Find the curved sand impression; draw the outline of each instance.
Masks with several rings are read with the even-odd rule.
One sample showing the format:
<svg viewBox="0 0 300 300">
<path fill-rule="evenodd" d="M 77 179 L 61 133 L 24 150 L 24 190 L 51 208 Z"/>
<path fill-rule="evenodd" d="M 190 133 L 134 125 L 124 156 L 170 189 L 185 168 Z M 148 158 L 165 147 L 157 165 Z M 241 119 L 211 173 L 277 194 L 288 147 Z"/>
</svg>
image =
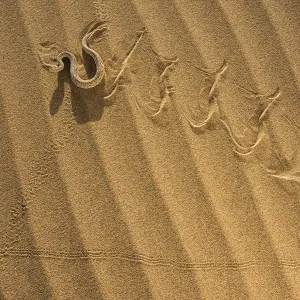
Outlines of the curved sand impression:
<svg viewBox="0 0 300 300">
<path fill-rule="evenodd" d="M 239 2 L 214 1 L 210 5 L 197 1 L 163 1 L 152 3 L 141 1 L 59 1 L 50 5 L 43 1 L 21 1 L 3 4 L 1 40 L 1 120 L 2 124 L 1 215 L 2 257 L 0 297 L 10 299 L 32 298 L 77 299 L 156 299 L 177 297 L 181 299 L 299 299 L 299 186 L 297 182 L 297 167 L 299 91 L 295 54 L 296 42 L 290 36 L 297 36 L 299 25 L 296 12 L 299 6 L 294 0 L 279 4 L 274 1 L 252 2 L 246 5 Z M 91 89 L 81 89 L 68 84 L 68 70 L 61 71 L 57 78 L 42 69 L 38 56 L 38 44 L 45 40 L 53 40 L 81 58 L 81 29 L 96 18 L 109 21 L 110 33 L 98 42 L 91 41 L 91 47 L 114 67 L 105 66 L 111 76 L 107 90 L 100 84 Z M 146 26 L 147 33 L 136 47 L 117 81 L 126 88 L 114 93 L 110 106 L 103 106 L 103 95 L 108 95 L 118 74 L 139 36 L 136 31 Z M 218 85 L 213 98 L 208 97 L 215 78 L 184 63 L 188 61 L 202 69 L 217 70 L 225 57 L 228 67 Z M 280 88 L 281 94 L 274 102 L 266 97 Z M 197 126 L 209 118 L 203 128 L 191 128 L 186 116 Z M 57 111 L 51 117 L 49 110 L 50 103 L 57 103 Z M 261 131 L 264 136 L 251 152 L 243 149 L 255 145 Z M 92 77 L 89 67 L 94 63 L 83 58 L 88 75 Z M 216 105 L 210 110 L 211 99 Z"/>
</svg>

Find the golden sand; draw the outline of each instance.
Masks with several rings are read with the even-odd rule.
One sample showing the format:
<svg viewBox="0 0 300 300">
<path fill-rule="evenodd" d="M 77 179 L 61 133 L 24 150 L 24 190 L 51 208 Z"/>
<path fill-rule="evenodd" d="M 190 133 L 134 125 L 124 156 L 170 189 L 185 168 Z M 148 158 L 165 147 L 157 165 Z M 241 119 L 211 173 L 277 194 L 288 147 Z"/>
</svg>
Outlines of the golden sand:
<svg viewBox="0 0 300 300">
<path fill-rule="evenodd" d="M 1 135 L 0 202 L 0 299 L 24 300 L 67 299 L 179 299 L 243 299 L 266 300 L 300 299 L 300 157 L 298 153 L 300 146 L 300 35 L 300 3 L 296 0 L 229 1 L 169 0 L 152 1 L 136 0 L 2 0 L 0 4 L 0 131 Z M 76 56 L 80 78 L 86 80 L 95 74 L 94 60 L 82 47 L 82 40 L 92 25 L 107 26 L 107 32 L 102 36 L 92 35 L 88 42 L 90 47 L 100 55 L 105 68 L 105 78 L 93 88 L 78 87 L 70 78 L 70 62 L 64 58 L 64 69 L 58 73 L 50 73 L 44 63 L 57 64 L 56 58 L 59 51 L 67 51 Z"/>
</svg>

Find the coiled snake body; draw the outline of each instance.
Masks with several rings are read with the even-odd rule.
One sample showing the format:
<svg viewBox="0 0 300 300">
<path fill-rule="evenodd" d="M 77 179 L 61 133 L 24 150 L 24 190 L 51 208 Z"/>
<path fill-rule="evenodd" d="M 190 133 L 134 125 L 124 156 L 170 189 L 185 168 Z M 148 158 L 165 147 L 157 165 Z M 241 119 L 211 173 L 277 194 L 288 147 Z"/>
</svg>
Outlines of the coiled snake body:
<svg viewBox="0 0 300 300">
<path fill-rule="evenodd" d="M 88 39 L 96 32 L 102 31 L 107 28 L 103 27 L 101 28 L 97 28 L 90 32 L 85 35 L 82 40 L 82 44 L 84 51 L 92 57 L 95 63 L 96 67 L 96 73 L 92 78 L 88 79 L 83 79 L 79 76 L 78 69 L 78 63 L 75 55 L 67 51 L 59 53 L 57 57 L 58 65 L 44 64 L 50 72 L 59 72 L 64 69 L 64 65 L 63 58 L 68 58 L 70 61 L 70 73 L 71 79 L 75 85 L 81 88 L 87 89 L 92 88 L 99 84 L 103 80 L 105 73 L 104 63 L 100 55 L 95 51 L 88 46 Z"/>
</svg>

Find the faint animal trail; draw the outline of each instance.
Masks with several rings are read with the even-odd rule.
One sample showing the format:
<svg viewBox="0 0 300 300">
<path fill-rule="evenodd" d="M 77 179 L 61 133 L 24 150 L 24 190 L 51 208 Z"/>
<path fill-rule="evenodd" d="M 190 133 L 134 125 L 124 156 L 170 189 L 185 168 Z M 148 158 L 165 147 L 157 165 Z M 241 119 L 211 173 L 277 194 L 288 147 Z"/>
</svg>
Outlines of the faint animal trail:
<svg viewBox="0 0 300 300">
<path fill-rule="evenodd" d="M 243 146 L 239 141 L 238 143 L 238 138 L 235 134 L 223 110 L 221 114 L 220 120 L 228 132 L 236 148 L 233 148 L 233 151 L 239 155 L 244 156 L 250 155 L 253 151 L 259 144 L 262 140 L 265 135 L 264 128 L 264 121 L 266 121 L 269 111 L 274 105 L 276 99 L 278 99 L 281 93 L 279 89 L 276 89 L 276 91 L 270 95 L 266 95 L 255 93 L 252 95 L 256 98 L 261 98 L 262 102 L 259 105 L 255 110 L 255 111 L 250 117 L 247 122 L 248 125 L 246 129 L 244 130 L 243 135 L 245 134 L 246 130 L 249 130 L 256 135 L 256 140 L 252 145 L 248 146 Z"/>
<path fill-rule="evenodd" d="M 10 211 L 10 216 L 7 225 L 7 229 L 5 235 L 5 239 L 2 247 L 6 250 L 12 248 L 15 244 L 19 242 L 21 238 L 27 211 L 30 204 L 33 200 L 37 198 L 36 193 L 42 188 L 50 174 L 50 167 L 51 161 L 53 157 L 53 153 L 50 148 L 43 151 L 42 154 L 41 160 L 34 166 L 33 173 L 27 184 L 24 186 L 23 191 L 18 194 L 16 201 Z"/>
<path fill-rule="evenodd" d="M 44 146 L 40 156 L 40 160 L 34 165 L 34 169 L 32 171 L 33 174 L 24 188 L 24 192 L 27 198 L 27 203 L 31 203 L 32 199 L 36 197 L 35 193 L 46 183 L 46 179 L 51 175 L 50 166 L 55 158 L 55 153 L 58 153 L 62 151 L 69 141 L 75 129 L 76 121 L 75 117 L 72 110 L 71 95 L 70 89 L 65 95 L 64 108 L 62 112 L 62 116 L 63 120 L 59 122 L 57 130 L 54 131 L 54 138 L 52 142 L 48 145 Z M 29 195 L 31 200 L 29 200 Z"/>
<path fill-rule="evenodd" d="M 277 178 L 285 180 L 292 181 L 296 182 L 300 184 L 300 166 L 299 153 L 295 150 L 291 156 L 291 157 L 287 159 L 281 156 L 280 154 L 276 153 L 275 154 L 279 163 L 278 167 L 274 169 L 267 169 L 267 173 L 271 176 Z"/>
<path fill-rule="evenodd" d="M 0 250 L 0 257 L 4 255 L 15 257 L 38 258 L 64 260 L 84 260 L 88 259 L 101 260 L 110 260 L 129 261 L 146 265 L 160 267 L 167 267 L 175 269 L 188 270 L 228 270 L 228 269 L 235 270 L 259 267 L 267 268 L 268 267 L 276 268 L 280 267 L 293 268 L 300 268 L 300 262 L 296 260 L 279 259 L 277 263 L 266 263 L 262 261 L 256 261 L 218 260 L 208 260 L 188 262 L 168 257 L 153 257 L 140 253 L 132 253 L 123 251 L 93 250 L 66 251 L 62 250 L 44 249 L 11 249 L 5 253 Z"/>
<path fill-rule="evenodd" d="M 55 153 L 61 152 L 70 139 L 73 132 L 76 121 L 72 111 L 71 102 L 71 94 L 67 92 L 63 116 L 64 120 L 59 125 L 56 136 L 51 144 L 44 146 L 41 152 L 39 161 L 34 164 L 30 177 L 20 193 L 17 194 L 17 198 L 10 211 L 10 214 L 7 225 L 7 229 L 5 233 L 4 241 L 1 246 L 4 252 L 12 248 L 15 244 L 19 242 L 21 238 L 27 211 L 30 205 L 37 197 L 37 192 L 40 191 L 50 178 L 52 174 L 51 167 L 55 158 Z"/>
<path fill-rule="evenodd" d="M 55 138 L 54 139 L 50 146 L 51 149 L 47 150 L 48 151 L 60 152 L 64 147 L 69 140 L 70 140 L 71 136 L 75 129 L 76 121 L 72 108 L 72 103 L 71 90 L 67 90 L 66 93 L 64 100 L 64 108 L 62 111 L 62 116 L 61 116 L 63 120 L 59 125 L 57 129 L 54 133 Z"/>
<path fill-rule="evenodd" d="M 10 215 L 7 224 L 7 228 L 2 248 L 6 250 L 12 248 L 15 244 L 19 242 L 24 227 L 24 223 L 29 204 L 36 198 L 36 192 L 41 189 L 49 175 L 49 167 L 53 154 L 49 151 L 42 151 L 42 160 L 35 165 L 33 170 L 33 174 L 26 185 L 24 186 L 23 191 L 17 194 L 17 198 L 10 211 Z"/>
<path fill-rule="evenodd" d="M 226 70 L 228 67 L 227 62 L 224 60 L 221 66 L 217 71 L 213 72 L 209 71 L 206 69 L 200 68 L 194 65 L 195 68 L 199 70 L 205 74 L 209 76 L 213 76 L 214 80 L 210 87 L 206 87 L 202 89 L 200 94 L 201 94 L 206 91 L 207 95 L 208 103 L 209 107 L 207 115 L 205 119 L 201 122 L 200 123 L 196 121 L 190 116 L 186 113 L 184 113 L 184 115 L 187 120 L 192 128 L 196 129 L 200 129 L 206 126 L 209 122 L 213 116 L 219 109 L 216 96 L 217 94 L 218 83 Z"/>
<path fill-rule="evenodd" d="M 12 248 L 14 244 L 16 244 L 19 240 L 22 233 L 22 230 L 24 226 L 24 218 L 26 214 L 27 208 L 27 202 L 25 197 L 21 194 L 20 193 L 17 197 L 16 201 L 10 210 L 10 214 L 7 225 L 7 229 L 5 233 L 4 234 L 4 240 L 1 245 L 1 249 L 5 252 Z"/>
<path fill-rule="evenodd" d="M 168 71 L 178 62 L 178 58 L 172 59 L 166 58 L 156 52 L 152 49 L 154 53 L 162 62 L 167 63 L 159 77 L 153 76 L 151 80 L 150 85 L 148 92 L 149 101 L 146 102 L 143 108 L 144 112 L 149 118 L 153 118 L 157 116 L 162 113 L 166 106 L 167 102 L 170 98 L 170 95 L 175 92 L 174 87 L 168 85 Z M 141 109 L 140 105 L 135 101 L 137 106 L 140 111 Z"/>
<path fill-rule="evenodd" d="M 108 29 L 102 26 L 98 26 L 101 24 L 96 22 L 92 30 L 87 32 L 87 33 L 82 40 L 82 44 L 84 51 L 92 57 L 95 63 L 96 67 L 96 72 L 93 78 L 89 79 L 82 79 L 79 75 L 78 69 L 79 69 L 78 63 L 75 55 L 70 52 L 58 52 L 58 46 L 54 43 L 50 43 L 48 42 L 40 44 L 41 48 L 40 55 L 40 59 L 43 66 L 47 68 L 51 72 L 59 72 L 64 69 L 64 64 L 62 60 L 64 58 L 68 58 L 70 61 L 70 75 L 72 80 L 74 84 L 80 88 L 86 89 L 95 87 L 97 85 L 102 81 L 105 76 L 105 72 L 104 63 L 100 55 L 95 51 L 89 47 L 88 42 L 91 37 L 96 33 L 102 32 Z M 50 61 L 53 60 L 57 62 L 57 64 L 50 63 L 45 60 L 46 55 L 47 52 L 50 57 Z"/>
</svg>

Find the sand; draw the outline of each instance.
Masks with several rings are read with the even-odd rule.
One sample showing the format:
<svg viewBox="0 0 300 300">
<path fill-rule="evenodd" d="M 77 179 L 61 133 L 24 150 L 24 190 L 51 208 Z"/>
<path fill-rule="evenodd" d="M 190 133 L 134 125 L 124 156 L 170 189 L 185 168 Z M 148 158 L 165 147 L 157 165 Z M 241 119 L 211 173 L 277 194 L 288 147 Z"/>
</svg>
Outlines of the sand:
<svg viewBox="0 0 300 300">
<path fill-rule="evenodd" d="M 300 157 L 298 153 L 300 145 L 300 56 L 300 6 L 297 0 L 216 1 L 68 0 L 6 0 L 0 2 L 0 131 L 1 137 L 0 200 L 0 299 L 181 299 L 279 299 L 300 299 Z M 92 78 L 95 71 L 94 61 L 82 48 L 81 41 L 93 24 L 107 27 L 105 34 L 91 37 L 89 47 L 99 53 L 105 64 L 106 79 L 92 88 L 77 87 L 70 78 L 70 64 L 66 59 L 64 69 L 58 73 L 50 72 L 42 63 L 55 63 L 55 55 L 46 47 L 51 45 L 74 54 L 80 65 L 79 72 L 82 79 Z"/>
</svg>

